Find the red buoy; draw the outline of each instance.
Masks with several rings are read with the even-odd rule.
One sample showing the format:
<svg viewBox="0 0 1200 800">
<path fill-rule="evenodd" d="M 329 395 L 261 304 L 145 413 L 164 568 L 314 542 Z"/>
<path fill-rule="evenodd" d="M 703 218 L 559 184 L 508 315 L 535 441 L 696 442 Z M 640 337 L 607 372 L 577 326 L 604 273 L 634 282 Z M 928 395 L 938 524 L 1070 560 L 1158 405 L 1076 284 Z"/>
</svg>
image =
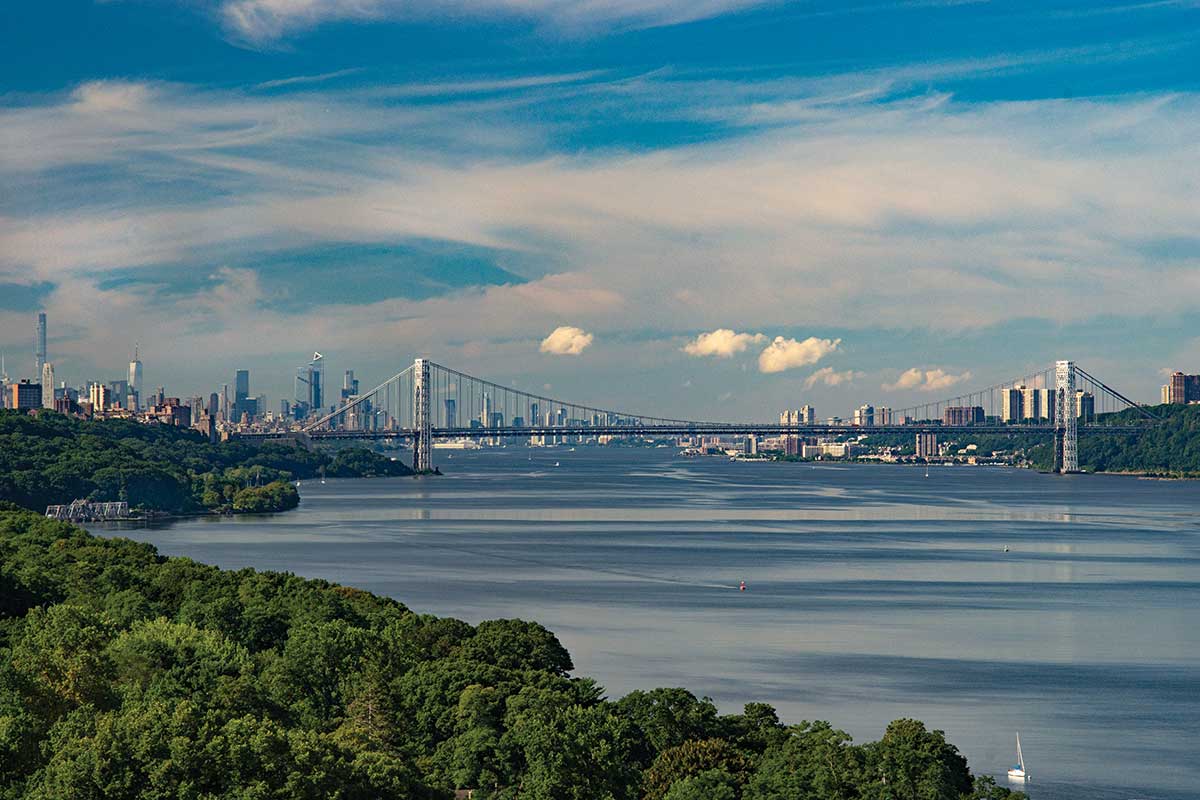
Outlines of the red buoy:
<svg viewBox="0 0 1200 800">
<path fill-rule="evenodd" d="M 739 587 L 740 591 L 746 591 L 746 584 L 744 580 L 742 580 Z"/>
</svg>

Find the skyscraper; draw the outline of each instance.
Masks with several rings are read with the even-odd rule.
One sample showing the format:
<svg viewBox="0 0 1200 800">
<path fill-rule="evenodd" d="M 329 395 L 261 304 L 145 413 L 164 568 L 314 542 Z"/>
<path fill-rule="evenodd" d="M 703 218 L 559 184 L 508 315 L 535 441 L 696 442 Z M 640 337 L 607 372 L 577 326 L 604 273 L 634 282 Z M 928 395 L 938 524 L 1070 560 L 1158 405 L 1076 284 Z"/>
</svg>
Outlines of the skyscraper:
<svg viewBox="0 0 1200 800">
<path fill-rule="evenodd" d="M 42 393 L 42 408 L 54 409 L 54 386 L 55 380 L 54 367 L 51 362 L 44 362 L 42 369 L 41 377 Z"/>
<path fill-rule="evenodd" d="M 133 401 L 130 405 L 131 410 L 136 410 L 144 404 L 143 397 L 143 368 L 139 356 L 139 349 L 136 343 L 134 358 L 129 364 L 128 385 L 128 390 L 133 397 Z"/>
<path fill-rule="evenodd" d="M 444 399 L 444 413 L 445 417 L 444 422 L 446 428 L 453 428 L 457 427 L 457 418 L 456 399 L 452 398 Z"/>
<path fill-rule="evenodd" d="M 35 354 L 36 366 L 35 375 L 41 376 L 43 367 L 47 358 L 47 317 L 45 312 L 39 312 L 37 319 L 36 338 L 36 350 Z"/>
<path fill-rule="evenodd" d="M 250 374 L 248 369 L 236 370 L 235 379 L 235 402 L 242 401 L 249 397 Z"/>
</svg>

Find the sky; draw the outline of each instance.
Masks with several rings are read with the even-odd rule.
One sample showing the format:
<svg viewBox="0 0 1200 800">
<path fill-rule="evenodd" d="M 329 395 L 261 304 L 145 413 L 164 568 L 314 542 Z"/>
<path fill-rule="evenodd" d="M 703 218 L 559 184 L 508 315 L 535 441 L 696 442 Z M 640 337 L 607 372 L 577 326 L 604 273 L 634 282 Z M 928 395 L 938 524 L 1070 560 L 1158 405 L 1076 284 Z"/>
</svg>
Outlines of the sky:
<svg viewBox="0 0 1200 800">
<path fill-rule="evenodd" d="M 1200 2 L 636 0 L 12 0 L 0 16 L 0 348 L 13 378 L 32 373 L 36 311 L 47 311 L 55 375 L 72 383 L 120 378 L 137 343 L 148 383 L 183 397 L 215 390 L 249 367 L 253 394 L 290 398 L 295 368 L 322 351 L 331 385 L 349 368 L 372 386 L 422 356 L 473 375 L 610 409 L 709 419 L 763 419 L 809 402 L 823 418 L 868 402 L 898 408 L 1035 372 L 1068 357 L 1136 400 L 1156 401 L 1165 370 L 1200 371 Z"/>
</svg>

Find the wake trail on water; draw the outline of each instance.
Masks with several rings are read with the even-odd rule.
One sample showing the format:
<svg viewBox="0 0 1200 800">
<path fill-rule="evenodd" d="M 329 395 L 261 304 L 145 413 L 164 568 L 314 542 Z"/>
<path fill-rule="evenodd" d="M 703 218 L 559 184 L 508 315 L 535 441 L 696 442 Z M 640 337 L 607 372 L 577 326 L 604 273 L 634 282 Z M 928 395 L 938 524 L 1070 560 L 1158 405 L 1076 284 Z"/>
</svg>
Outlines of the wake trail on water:
<svg viewBox="0 0 1200 800">
<path fill-rule="evenodd" d="M 589 573 L 610 575 L 618 577 L 631 578 L 654 583 L 661 583 L 710 589 L 733 590 L 739 589 L 739 585 L 722 584 L 692 580 L 670 576 L 654 575 L 635 571 L 568 563 L 564 564 L 537 558 L 509 556 L 466 548 L 442 544 L 427 544 L 431 549 L 438 549 L 470 555 L 480 558 L 490 558 L 527 566 L 535 565 L 550 568 L 572 570 Z"/>
</svg>

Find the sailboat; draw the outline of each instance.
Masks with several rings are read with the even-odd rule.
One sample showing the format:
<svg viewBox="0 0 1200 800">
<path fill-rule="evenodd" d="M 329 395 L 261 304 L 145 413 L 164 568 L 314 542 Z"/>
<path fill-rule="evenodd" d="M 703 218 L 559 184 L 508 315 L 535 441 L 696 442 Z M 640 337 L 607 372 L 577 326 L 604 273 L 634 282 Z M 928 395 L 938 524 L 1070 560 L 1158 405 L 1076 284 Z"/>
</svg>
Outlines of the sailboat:
<svg viewBox="0 0 1200 800">
<path fill-rule="evenodd" d="M 1028 779 L 1022 753 L 1019 732 L 1016 735 L 1016 744 L 1018 764 L 1008 770 L 1007 775 L 1010 780 L 1019 781 L 1024 781 Z"/>
</svg>

